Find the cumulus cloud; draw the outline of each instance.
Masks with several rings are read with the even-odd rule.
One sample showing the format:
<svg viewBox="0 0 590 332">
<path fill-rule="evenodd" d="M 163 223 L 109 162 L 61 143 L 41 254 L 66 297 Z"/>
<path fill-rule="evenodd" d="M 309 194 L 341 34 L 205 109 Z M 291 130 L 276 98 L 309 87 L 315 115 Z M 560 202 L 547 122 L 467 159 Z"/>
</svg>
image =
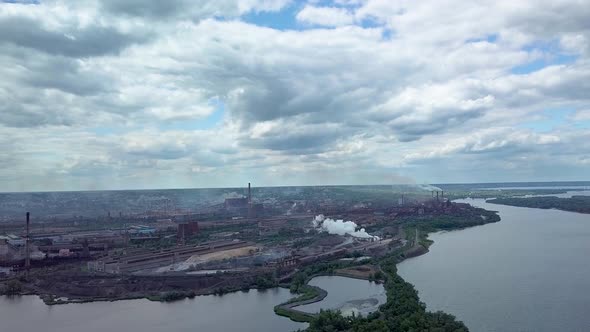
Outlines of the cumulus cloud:
<svg viewBox="0 0 590 332">
<path fill-rule="evenodd" d="M 389 1 L 383 0 L 310 2 L 304 5 L 288 0 L 208 1 L 123 1 L 98 0 L 72 1 L 50 0 L 38 2 L 0 3 L 0 136 L 2 140 L 0 180 L 6 190 L 203 186 L 232 186 L 249 180 L 271 185 L 385 183 L 414 177 L 419 182 L 574 179 L 585 178 L 590 153 L 587 111 L 590 107 L 589 6 L 576 0 L 499 2 L 489 1 Z M 279 28 L 260 16 L 293 17 L 289 26 Z M 568 172 L 554 173 L 556 167 Z"/>
<path fill-rule="evenodd" d="M 107 0 L 99 0 L 100 7 L 111 14 L 134 17 L 166 20 L 173 19 L 189 19 L 197 21 L 209 17 L 236 17 L 249 12 L 277 11 L 289 4 L 290 0 L 201 0 L 197 3 L 189 0 L 170 0 L 166 1 L 152 0 L 131 0 L 127 1 Z"/>
<path fill-rule="evenodd" d="M 354 15 L 348 10 L 343 8 L 329 7 L 319 7 L 307 5 L 296 15 L 296 19 L 304 23 L 322 26 L 334 27 L 353 24 L 354 22 Z"/>
</svg>

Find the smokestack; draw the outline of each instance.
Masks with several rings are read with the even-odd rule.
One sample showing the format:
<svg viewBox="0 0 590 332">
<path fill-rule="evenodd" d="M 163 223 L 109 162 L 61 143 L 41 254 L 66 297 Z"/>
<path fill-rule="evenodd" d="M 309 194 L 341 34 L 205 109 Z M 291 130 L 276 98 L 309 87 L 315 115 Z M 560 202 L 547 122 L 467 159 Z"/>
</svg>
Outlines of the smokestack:
<svg viewBox="0 0 590 332">
<path fill-rule="evenodd" d="M 248 183 L 248 203 L 251 203 L 252 202 L 251 197 L 251 185 L 252 184 Z"/>
<path fill-rule="evenodd" d="M 30 229 L 30 212 L 26 212 L 26 229 L 25 250 L 25 267 L 27 271 L 29 270 L 30 266 L 30 237 L 29 233 Z"/>
<path fill-rule="evenodd" d="M 438 202 L 439 200 L 439 191 L 436 191 L 436 198 Z"/>
</svg>

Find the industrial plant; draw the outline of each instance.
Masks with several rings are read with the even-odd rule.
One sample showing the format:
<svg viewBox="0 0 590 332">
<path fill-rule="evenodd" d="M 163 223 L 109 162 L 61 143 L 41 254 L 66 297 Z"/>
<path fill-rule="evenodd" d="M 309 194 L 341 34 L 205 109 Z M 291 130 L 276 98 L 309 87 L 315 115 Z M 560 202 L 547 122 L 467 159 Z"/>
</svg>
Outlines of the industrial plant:
<svg viewBox="0 0 590 332">
<path fill-rule="evenodd" d="M 190 192 L 129 192 L 125 198 L 134 208 L 112 213 L 121 205 L 114 204 L 101 215 L 95 205 L 105 205 L 94 197 L 79 214 L 67 216 L 35 210 L 36 214 L 25 211 L 20 216 L 4 216 L 0 231 L 0 274 L 6 277 L 24 275 L 35 284 L 35 291 L 82 300 L 97 298 L 126 298 L 132 296 L 146 296 L 173 290 L 181 284 L 200 294 L 214 293 L 222 289 L 237 289 L 250 286 L 264 278 L 281 282 L 290 278 L 299 270 L 313 264 L 350 259 L 356 257 L 380 257 L 394 250 L 413 244 L 416 240 L 406 233 L 407 220 L 420 220 L 429 216 L 474 214 L 469 205 L 449 202 L 442 190 L 427 191 L 410 187 L 395 191 L 390 187 L 311 187 L 253 188 L 249 182 L 245 189 L 208 190 L 207 194 Z M 80 192 L 75 200 L 78 204 L 90 198 Z M 138 209 L 137 202 L 145 202 L 144 210 Z M 96 282 L 104 285 L 97 290 Z M 190 196 L 196 197 L 191 205 Z"/>
</svg>

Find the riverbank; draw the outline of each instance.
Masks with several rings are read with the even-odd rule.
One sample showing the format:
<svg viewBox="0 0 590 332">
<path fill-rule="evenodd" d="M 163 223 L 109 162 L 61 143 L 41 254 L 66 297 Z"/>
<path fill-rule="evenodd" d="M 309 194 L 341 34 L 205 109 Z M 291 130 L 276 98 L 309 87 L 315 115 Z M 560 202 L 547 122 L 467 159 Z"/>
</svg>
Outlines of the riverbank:
<svg viewBox="0 0 590 332">
<path fill-rule="evenodd" d="M 296 322 L 310 322 L 315 318 L 316 314 L 308 313 L 293 308 L 295 307 L 318 302 L 323 300 L 328 294 L 325 290 L 315 286 L 305 285 L 300 293 L 302 295 L 291 299 L 274 307 L 275 314 L 286 317 Z"/>
<path fill-rule="evenodd" d="M 547 209 L 555 209 L 565 211 L 590 214 L 590 196 L 573 196 L 568 198 L 564 198 L 552 196 L 538 196 L 536 197 L 513 197 L 489 199 L 485 201 L 488 203 L 530 208 Z"/>
<path fill-rule="evenodd" d="M 152 301 L 169 302 L 190 298 L 200 295 L 220 295 L 232 292 L 253 289 L 265 289 L 277 287 L 278 283 L 271 274 L 257 271 L 250 273 L 222 273 L 210 275 L 173 275 L 153 276 L 121 275 L 90 273 L 68 269 L 64 270 L 53 269 L 49 270 L 34 270 L 27 276 L 23 275 L 9 279 L 0 280 L 0 295 L 39 295 L 47 305 L 52 305 L 72 303 L 103 302 L 145 298 Z"/>
</svg>

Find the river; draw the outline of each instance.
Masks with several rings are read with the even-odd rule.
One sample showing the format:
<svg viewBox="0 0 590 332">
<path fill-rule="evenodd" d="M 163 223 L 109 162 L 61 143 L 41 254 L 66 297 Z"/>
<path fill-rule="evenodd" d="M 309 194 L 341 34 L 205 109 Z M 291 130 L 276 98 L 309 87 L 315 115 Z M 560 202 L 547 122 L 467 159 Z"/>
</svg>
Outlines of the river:
<svg viewBox="0 0 590 332">
<path fill-rule="evenodd" d="M 217 332 L 245 331 L 260 332 L 293 331 L 307 326 L 307 324 L 297 323 L 286 318 L 275 315 L 273 311 L 274 306 L 292 297 L 288 289 L 278 288 L 264 291 L 235 292 L 221 296 L 202 296 L 171 303 L 152 302 L 148 300 L 128 300 L 112 302 L 98 302 L 47 306 L 36 296 L 0 297 L 0 331 L 28 332 L 26 331 L 77 332 L 81 331 L 92 332 L 119 331 L 131 332 L 170 331 L 206 331 Z"/>
<path fill-rule="evenodd" d="M 455 315 L 473 331 L 590 331 L 590 265 L 588 257 L 590 253 L 590 215 L 556 210 L 546 210 L 490 204 L 480 199 L 458 200 L 499 212 L 502 220 L 497 223 L 456 231 L 431 234 L 430 238 L 434 241 L 429 253 L 403 262 L 398 265 L 399 274 L 419 291 L 421 301 L 425 302 L 429 310 L 441 310 Z"/>
<path fill-rule="evenodd" d="M 230 293 L 222 296 L 201 296 L 170 303 L 153 302 L 146 299 L 47 306 L 36 296 L 5 297 L 0 296 L 0 319 L 2 330 L 19 332 L 23 331 L 76 332 L 81 331 L 94 332 L 115 331 L 138 332 L 163 331 L 221 331 L 225 332 L 238 331 L 268 332 L 283 331 L 292 331 L 306 328 L 308 324 L 294 322 L 287 318 L 275 315 L 273 310 L 274 306 L 294 297 L 287 289 L 276 288 L 263 291 L 254 290 Z M 378 306 L 386 302 L 386 296 L 383 285 L 363 280 L 334 276 L 314 277 L 309 283 L 329 291 L 327 297 L 320 302 L 298 307 L 296 309 L 313 313 L 323 309 L 340 309 L 345 314 L 355 313 L 365 315 L 378 309 Z"/>
</svg>

